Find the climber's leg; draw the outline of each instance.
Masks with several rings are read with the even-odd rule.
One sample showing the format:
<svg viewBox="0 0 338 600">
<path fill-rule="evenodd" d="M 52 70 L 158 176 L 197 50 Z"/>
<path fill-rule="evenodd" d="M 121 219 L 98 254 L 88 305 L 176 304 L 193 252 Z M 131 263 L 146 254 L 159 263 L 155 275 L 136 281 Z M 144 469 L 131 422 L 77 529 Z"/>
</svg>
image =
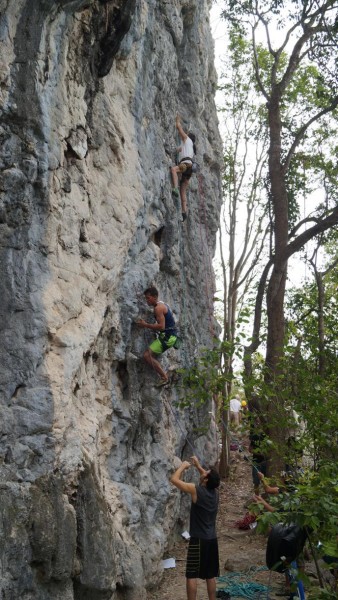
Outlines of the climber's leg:
<svg viewBox="0 0 338 600">
<path fill-rule="evenodd" d="M 180 185 L 180 190 L 181 204 L 183 220 L 185 220 L 187 212 L 187 198 L 186 193 L 189 183 L 189 179 L 187 178 L 182 178 Z"/>
<path fill-rule="evenodd" d="M 171 170 L 172 183 L 173 187 L 172 192 L 177 198 L 179 196 L 178 185 L 178 173 L 180 173 L 180 167 L 178 166 L 174 166 L 170 168 L 172 169 Z"/>
<path fill-rule="evenodd" d="M 158 373 L 163 381 L 164 382 L 169 382 L 169 380 L 168 376 L 164 370 L 162 368 L 160 364 L 156 358 L 155 359 L 156 353 L 155 355 L 149 347 L 144 353 L 144 358 L 147 363 Z"/>
</svg>

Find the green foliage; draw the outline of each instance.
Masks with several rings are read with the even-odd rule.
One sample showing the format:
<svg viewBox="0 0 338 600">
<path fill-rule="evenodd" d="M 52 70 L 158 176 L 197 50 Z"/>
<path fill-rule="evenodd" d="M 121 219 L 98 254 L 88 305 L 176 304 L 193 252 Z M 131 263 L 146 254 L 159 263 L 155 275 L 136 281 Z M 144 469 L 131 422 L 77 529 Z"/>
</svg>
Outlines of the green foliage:
<svg viewBox="0 0 338 600">
<path fill-rule="evenodd" d="M 308 600 L 337 600 L 337 595 L 336 591 L 333 590 L 321 589 L 317 587 L 313 587 L 313 589 L 308 591 L 308 595 L 307 596 Z"/>
<path fill-rule="evenodd" d="M 252 505 L 251 510 L 258 515 L 258 531 L 266 533 L 271 526 L 280 522 L 287 523 L 296 523 L 300 526 L 306 528 L 311 540 L 312 545 L 317 548 L 320 556 L 328 555 L 334 557 L 338 557 L 338 545 L 336 525 L 338 521 L 338 465 L 331 462 L 322 462 L 320 471 L 315 472 L 309 470 L 299 477 L 291 490 L 283 490 L 282 494 L 275 496 L 270 495 L 267 500 L 275 508 L 275 512 L 269 512 L 264 510 L 261 505 Z"/>
<path fill-rule="evenodd" d="M 297 377 L 294 377 L 293 387 L 305 388 L 306 394 L 311 397 L 316 389 L 326 398 L 334 392 L 338 386 L 337 366 L 338 358 L 338 349 L 337 308 L 338 298 L 337 294 L 338 280 L 337 269 L 331 269 L 323 276 L 324 298 L 323 314 L 324 326 L 324 348 L 320 350 L 318 338 L 318 291 L 315 282 L 310 281 L 298 288 L 289 291 L 286 305 L 287 317 L 287 353 L 289 357 L 289 363 L 294 362 L 297 347 L 297 359 L 299 366 Z M 338 257 L 336 249 L 338 231 L 332 231 L 326 236 L 327 264 L 333 264 Z M 320 351 L 322 352 L 325 363 L 326 375 L 325 384 L 317 379 L 318 364 Z"/>
<path fill-rule="evenodd" d="M 183 408 L 191 406 L 199 407 L 208 404 L 213 396 L 223 396 L 226 385 L 234 379 L 234 375 L 224 368 L 224 362 L 228 357 L 234 353 L 234 346 L 228 342 L 221 342 L 215 339 L 215 346 L 211 349 L 206 348 L 202 350 L 201 355 L 193 366 L 187 369 L 181 369 L 180 398 L 177 405 Z"/>
<path fill-rule="evenodd" d="M 230 24 L 230 54 L 235 70 L 239 70 L 242 92 L 249 86 L 254 92 L 248 102 L 243 93 L 241 98 L 237 98 L 237 110 L 241 110 L 243 101 L 249 105 L 253 100 L 256 105 L 256 112 L 268 130 L 266 98 L 279 97 L 278 118 L 281 122 L 281 150 L 283 162 L 287 159 L 289 151 L 295 139 L 301 136 L 285 175 L 288 197 L 288 213 L 291 230 L 300 216 L 299 203 L 304 201 L 313 191 L 325 187 L 330 204 L 317 206 L 321 215 L 336 202 L 337 170 L 337 109 L 330 111 L 330 116 L 323 116 L 316 125 L 316 115 L 335 101 L 338 91 L 337 63 L 338 29 L 337 10 L 333 10 L 335 1 L 317 6 L 310 2 L 306 3 L 296 0 L 286 3 L 282 1 L 264 0 L 242 2 L 241 0 L 225 0 L 223 15 Z M 311 43 L 301 48 L 308 60 L 300 61 L 295 70 L 291 61 L 289 45 L 282 43 L 293 26 L 295 38 L 300 38 L 311 20 L 312 26 L 325 22 L 325 27 L 318 27 L 318 34 L 311 36 Z M 265 46 L 260 40 L 270 25 L 271 46 L 265 41 Z M 313 118 L 314 124 L 302 134 L 302 127 Z M 253 31 L 258 35 L 255 45 L 255 61 L 252 40 Z M 279 29 L 278 36 L 273 36 L 273 27 Z M 291 66 L 292 76 L 284 79 Z M 273 42 L 277 38 L 279 47 Z M 256 63 L 256 74 L 252 65 Z M 260 93 L 265 89 L 265 97 Z M 261 27 L 261 36 L 257 31 Z M 230 102 L 230 88 L 228 88 Z"/>
<path fill-rule="evenodd" d="M 228 135 L 224 163 L 224 191 L 240 202 L 241 197 L 236 186 L 240 180 L 242 155 L 238 153 L 237 139 L 246 149 L 256 138 L 266 145 L 270 131 L 267 116 L 276 124 L 273 150 L 281 148 L 281 169 L 285 168 L 282 181 L 286 186 L 288 198 L 288 221 L 293 237 L 301 231 L 295 226 L 305 212 L 305 203 L 317 193 L 318 200 L 312 214 L 313 222 L 320 220 L 335 206 L 338 182 L 337 142 L 338 120 L 337 110 L 330 107 L 338 88 L 337 22 L 334 26 L 337 11 L 330 10 L 334 3 L 270 0 L 224 0 L 224 15 L 230 25 L 229 59 L 223 88 L 225 93 L 224 114 L 233 119 L 235 136 Z M 283 355 L 272 374 L 260 355 L 254 356 L 253 379 L 245 381 L 246 392 L 259 398 L 262 418 L 266 435 L 260 450 L 299 475 L 301 463 L 306 462 L 309 468 L 293 487 L 277 498 L 278 505 L 273 513 L 265 512 L 259 515 L 260 529 L 279 521 L 296 522 L 310 530 L 313 543 L 322 542 L 321 551 L 337 556 L 336 538 L 338 473 L 337 469 L 338 393 L 338 355 L 336 318 L 338 281 L 337 274 L 332 271 L 325 276 L 324 329 L 324 347 L 319 335 L 317 288 L 312 282 L 294 291 L 290 297 L 285 344 L 281 353 L 282 340 L 275 350 L 277 356 Z M 311 26 L 316 27 L 320 18 L 323 25 L 299 51 L 305 60 L 290 62 L 290 48 L 310 27 L 310 11 L 318 11 L 311 21 Z M 334 256 L 338 239 L 331 233 L 322 235 L 321 242 L 331 239 L 327 246 Z M 270 31 L 270 44 L 259 43 L 265 36 L 266 28 L 270 23 L 279 30 L 276 36 Z M 262 168 L 257 200 L 265 194 L 263 181 L 267 171 Z M 290 44 L 281 45 L 290 27 L 294 27 Z M 332 597 L 329 590 L 317 591 L 316 599 Z M 243 133 L 240 126 L 245 114 L 250 128 Z M 237 345 L 244 341 L 243 334 L 233 336 Z M 249 204 L 249 194 L 243 193 L 243 203 Z M 318 368 L 324 357 L 325 369 Z M 327 110 L 327 114 L 317 120 L 318 115 Z M 264 340 L 264 332 L 259 331 L 259 338 Z M 250 45 L 256 35 L 255 49 Z M 319 15 L 326 6 L 326 14 Z M 278 225 L 277 218 L 272 227 Z"/>
</svg>

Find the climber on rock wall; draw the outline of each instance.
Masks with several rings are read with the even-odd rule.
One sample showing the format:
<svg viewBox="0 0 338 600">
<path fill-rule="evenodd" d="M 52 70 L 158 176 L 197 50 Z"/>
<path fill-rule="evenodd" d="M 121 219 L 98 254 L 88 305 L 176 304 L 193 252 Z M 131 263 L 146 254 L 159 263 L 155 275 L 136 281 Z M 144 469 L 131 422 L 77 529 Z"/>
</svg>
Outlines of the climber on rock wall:
<svg viewBox="0 0 338 600">
<path fill-rule="evenodd" d="M 177 340 L 177 334 L 175 322 L 172 312 L 167 304 L 158 299 L 159 293 L 155 287 L 150 287 L 143 291 L 147 304 L 154 307 L 154 315 L 157 323 L 149 323 L 141 319 L 136 322 L 139 327 L 151 329 L 158 334 L 157 338 L 150 344 L 149 348 L 145 351 L 143 356 L 147 363 L 151 365 L 161 377 L 158 387 L 164 386 L 169 383 L 169 376 L 162 368 L 155 356 L 159 357 L 163 353 L 174 345 Z"/>
<path fill-rule="evenodd" d="M 192 173 L 193 161 L 194 153 L 196 155 L 195 136 L 192 132 L 187 133 L 184 131 L 181 124 L 179 115 L 177 114 L 175 124 L 182 142 L 178 150 L 178 165 L 171 167 L 171 172 L 173 187 L 172 192 L 176 197 L 180 194 L 183 221 L 185 221 L 187 214 L 187 200 L 186 193 Z M 180 176 L 180 191 L 178 191 L 178 176 Z"/>
</svg>

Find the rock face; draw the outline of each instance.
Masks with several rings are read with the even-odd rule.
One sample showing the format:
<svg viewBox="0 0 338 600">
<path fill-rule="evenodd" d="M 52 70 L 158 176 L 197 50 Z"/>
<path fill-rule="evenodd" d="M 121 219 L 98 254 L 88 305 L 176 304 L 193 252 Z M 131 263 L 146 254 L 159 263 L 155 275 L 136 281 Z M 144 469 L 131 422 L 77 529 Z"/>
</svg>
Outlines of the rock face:
<svg viewBox="0 0 338 600">
<path fill-rule="evenodd" d="M 173 310 L 185 342 L 179 351 L 169 350 L 162 364 L 180 368 L 192 365 L 201 347 L 210 345 L 215 329 L 212 313 L 214 278 L 211 266 L 221 202 L 220 180 L 221 146 L 213 97 L 216 84 L 207 0 L 0 0 L 0 142 L 1 321 L 0 366 L 1 421 L 0 450 L 0 554 L 1 566 L 0 597 L 4 600 L 142 600 L 161 575 L 161 560 L 188 508 L 167 481 L 176 457 L 187 458 L 194 450 L 207 462 L 215 460 L 214 432 L 194 433 L 205 424 L 210 406 L 178 408 L 179 388 L 156 390 L 156 374 L 142 361 L 142 354 L 152 338 L 149 332 L 134 325 L 137 317 L 152 318 L 143 300 L 143 289 L 154 283 Z M 170 169 L 178 141 L 173 120 L 178 110 L 185 125 L 196 133 L 200 174 L 190 180 L 188 221 L 182 224 L 179 203 L 171 196 Z"/>
</svg>

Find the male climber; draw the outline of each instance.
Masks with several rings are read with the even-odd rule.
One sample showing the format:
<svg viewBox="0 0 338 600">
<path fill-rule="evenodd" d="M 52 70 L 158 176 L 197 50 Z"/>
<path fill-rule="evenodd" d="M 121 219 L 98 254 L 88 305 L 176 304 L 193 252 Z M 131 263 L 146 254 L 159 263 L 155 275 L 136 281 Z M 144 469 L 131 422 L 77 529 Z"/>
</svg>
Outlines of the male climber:
<svg viewBox="0 0 338 600">
<path fill-rule="evenodd" d="M 168 375 L 162 368 L 155 356 L 159 356 L 174 345 L 177 339 L 177 334 L 174 317 L 168 305 L 158 299 L 158 291 L 154 286 L 147 288 L 144 292 L 145 300 L 149 306 L 153 306 L 156 323 L 149 323 L 141 319 L 137 321 L 137 325 L 141 327 L 151 329 L 158 333 L 157 339 L 153 341 L 143 355 L 146 362 L 152 366 L 161 377 L 158 387 L 164 386 L 169 383 L 169 379 Z"/>
<path fill-rule="evenodd" d="M 171 167 L 171 171 L 173 187 L 172 192 L 177 198 L 179 194 L 178 187 L 178 175 L 180 175 L 180 195 L 183 221 L 185 221 L 187 214 L 187 200 L 186 193 L 192 173 L 193 156 L 196 154 L 195 136 L 192 132 L 187 133 L 184 131 L 181 124 L 179 114 L 176 117 L 176 126 L 182 142 L 178 150 L 179 153 L 178 158 L 178 165 Z"/>
</svg>

